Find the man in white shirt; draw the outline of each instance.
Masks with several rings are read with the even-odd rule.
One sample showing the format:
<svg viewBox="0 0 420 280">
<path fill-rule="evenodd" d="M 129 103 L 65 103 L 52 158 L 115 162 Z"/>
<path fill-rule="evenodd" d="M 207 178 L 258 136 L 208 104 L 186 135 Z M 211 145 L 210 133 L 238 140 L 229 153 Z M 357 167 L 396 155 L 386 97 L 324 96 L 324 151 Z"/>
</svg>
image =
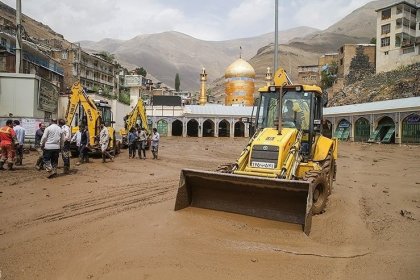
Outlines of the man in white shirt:
<svg viewBox="0 0 420 280">
<path fill-rule="evenodd" d="M 153 128 L 153 131 L 151 141 L 151 146 L 153 157 L 153 159 L 158 159 L 158 149 L 160 138 L 160 137 L 159 133 L 158 133 L 156 128 Z"/>
<path fill-rule="evenodd" d="M 60 128 L 61 126 L 63 141 L 63 146 L 61 152 L 62 157 L 64 165 L 64 174 L 68 174 L 70 170 L 70 146 L 71 134 L 69 126 L 67 126 L 65 120 L 60 118 L 59 123 Z"/>
<path fill-rule="evenodd" d="M 20 121 L 18 120 L 14 120 L 13 125 L 14 123 L 14 127 L 13 128 L 16 134 L 16 137 L 18 141 L 18 145 L 16 147 L 16 161 L 15 165 L 22 165 L 23 155 L 23 146 L 25 138 L 25 129 L 21 126 L 20 125 Z"/>
<path fill-rule="evenodd" d="M 101 148 L 102 154 L 103 163 L 107 162 L 106 161 L 106 158 L 109 158 L 112 162 L 114 158 L 108 151 L 107 151 L 109 143 L 110 138 L 109 134 L 108 129 L 102 122 L 101 124 L 101 129 L 99 137 L 99 143 Z"/>
<path fill-rule="evenodd" d="M 58 161 L 60 150 L 63 145 L 63 136 L 62 130 L 57 124 L 57 120 L 52 119 L 50 125 L 44 131 L 44 133 L 41 139 L 41 147 L 43 148 L 44 162 L 46 170 L 49 178 L 53 176 L 57 173 L 57 169 Z"/>
</svg>

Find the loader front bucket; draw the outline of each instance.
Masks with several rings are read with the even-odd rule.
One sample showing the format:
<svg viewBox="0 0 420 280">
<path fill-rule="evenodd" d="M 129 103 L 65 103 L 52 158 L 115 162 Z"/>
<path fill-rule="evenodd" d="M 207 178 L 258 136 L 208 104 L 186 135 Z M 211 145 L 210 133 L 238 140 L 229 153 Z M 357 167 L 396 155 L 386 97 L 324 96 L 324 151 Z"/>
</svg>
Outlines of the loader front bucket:
<svg viewBox="0 0 420 280">
<path fill-rule="evenodd" d="M 303 181 L 277 179 L 203 171 L 187 169 L 182 169 L 180 177 L 180 182 L 175 204 L 175 211 L 191 206 L 196 207 L 240 214 L 262 218 L 298 224 L 301 224 L 305 233 L 309 235 L 311 227 L 312 214 L 311 210 L 312 206 L 312 191 L 313 187 L 310 183 Z"/>
</svg>

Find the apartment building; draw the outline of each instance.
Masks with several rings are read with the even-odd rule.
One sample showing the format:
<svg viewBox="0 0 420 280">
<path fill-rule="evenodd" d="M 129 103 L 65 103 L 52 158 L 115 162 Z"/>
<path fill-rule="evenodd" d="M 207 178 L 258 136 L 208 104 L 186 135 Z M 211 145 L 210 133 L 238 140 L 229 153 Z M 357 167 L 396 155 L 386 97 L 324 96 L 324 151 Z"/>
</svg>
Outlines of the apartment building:
<svg viewBox="0 0 420 280">
<path fill-rule="evenodd" d="M 85 51 L 75 44 L 71 44 L 69 48 L 58 51 L 54 51 L 54 57 L 60 61 L 64 69 L 64 83 L 66 87 L 70 87 L 76 81 L 80 80 L 81 84 L 89 90 L 111 94 L 115 94 L 115 90 L 117 81 L 115 76 L 117 71 L 117 66 L 103 58 L 101 55 L 89 53 Z"/>
<path fill-rule="evenodd" d="M 319 66 L 317 65 L 307 65 L 303 66 L 298 66 L 298 84 L 315 85 L 320 85 L 320 81 Z"/>
<path fill-rule="evenodd" d="M 392 70 L 404 65 L 408 65 L 420 62 L 420 5 L 412 2 L 405 1 L 401 1 L 377 10 L 377 30 L 376 61 L 377 59 L 376 70 L 377 73 Z"/>
<path fill-rule="evenodd" d="M 57 93 L 64 91 L 64 70 L 57 60 L 54 59 L 46 53 L 42 51 L 37 45 L 32 42 L 22 39 L 22 54 L 21 73 L 28 74 L 34 74 L 37 76 L 42 78 L 43 84 L 50 84 L 47 86 Z M 16 43 L 15 34 L 11 34 L 12 30 L 2 29 L 2 25 L 0 25 L 0 72 L 11 73 L 15 73 L 16 55 L 15 51 Z"/>
</svg>

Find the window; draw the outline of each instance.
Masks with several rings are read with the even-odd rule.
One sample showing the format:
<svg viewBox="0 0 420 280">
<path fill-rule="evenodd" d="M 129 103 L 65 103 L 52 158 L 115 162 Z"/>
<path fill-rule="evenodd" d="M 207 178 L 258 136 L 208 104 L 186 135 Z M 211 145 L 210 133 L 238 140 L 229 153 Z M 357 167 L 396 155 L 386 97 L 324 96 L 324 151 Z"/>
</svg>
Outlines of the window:
<svg viewBox="0 0 420 280">
<path fill-rule="evenodd" d="M 381 28 L 381 34 L 386 34 L 390 32 L 390 24 L 385 24 L 387 25 L 382 25 Z"/>
<path fill-rule="evenodd" d="M 66 60 L 67 60 L 68 56 L 68 55 L 67 51 L 62 51 L 61 54 L 61 59 Z"/>
<path fill-rule="evenodd" d="M 385 9 L 387 10 L 383 10 L 382 13 L 382 20 L 385 20 L 390 18 L 391 16 L 391 9 Z"/>
<path fill-rule="evenodd" d="M 408 48 L 404 48 L 403 50 L 403 54 L 406 54 L 411 53 L 415 51 L 414 47 L 410 47 Z"/>
<path fill-rule="evenodd" d="M 402 5 L 398 5 L 396 10 L 396 14 L 398 14 L 402 13 L 403 9 Z"/>
<path fill-rule="evenodd" d="M 7 44 L 7 40 L 5 38 L 1 38 L 1 44 L 2 46 L 6 46 Z"/>
<path fill-rule="evenodd" d="M 340 65 L 343 65 L 343 59 L 340 59 Z"/>
<path fill-rule="evenodd" d="M 390 37 L 384 37 L 386 38 L 381 38 L 381 47 L 389 46 L 390 44 Z"/>
<path fill-rule="evenodd" d="M 389 51 L 385 51 L 384 54 L 384 55 L 388 55 L 389 53 Z"/>
</svg>

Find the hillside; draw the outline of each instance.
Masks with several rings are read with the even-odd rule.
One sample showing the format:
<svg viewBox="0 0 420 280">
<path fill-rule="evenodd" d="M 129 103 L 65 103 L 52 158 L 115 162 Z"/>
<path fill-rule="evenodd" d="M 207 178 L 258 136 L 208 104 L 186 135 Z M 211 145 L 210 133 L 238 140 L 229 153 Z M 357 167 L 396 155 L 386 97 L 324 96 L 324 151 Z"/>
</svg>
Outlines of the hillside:
<svg viewBox="0 0 420 280">
<path fill-rule="evenodd" d="M 420 63 L 400 68 L 396 70 L 388 72 L 376 74 L 363 80 L 347 86 L 340 92 L 336 94 L 329 102 L 329 106 L 337 106 L 385 100 L 420 96 Z"/>
<path fill-rule="evenodd" d="M 130 64 L 145 67 L 149 73 L 156 77 L 168 85 L 173 86 L 175 73 L 179 73 L 181 78 L 181 89 L 197 90 L 199 87 L 199 74 L 202 67 L 206 68 L 210 81 L 223 75 L 225 68 L 237 58 L 240 52 L 239 47 L 242 46 L 242 56 L 246 59 L 252 58 L 260 47 L 268 44 L 273 41 L 274 37 L 273 32 L 256 37 L 239 39 L 224 41 L 205 41 L 197 39 L 182 33 L 172 31 L 155 34 L 140 35 L 126 41 L 107 39 L 98 42 L 86 41 L 80 41 L 82 47 L 99 51 L 104 50 L 115 54 L 117 59 L 123 64 Z M 315 32 L 317 29 L 306 27 L 299 27 L 280 32 L 280 42 L 286 43 L 294 37 Z"/>
</svg>

